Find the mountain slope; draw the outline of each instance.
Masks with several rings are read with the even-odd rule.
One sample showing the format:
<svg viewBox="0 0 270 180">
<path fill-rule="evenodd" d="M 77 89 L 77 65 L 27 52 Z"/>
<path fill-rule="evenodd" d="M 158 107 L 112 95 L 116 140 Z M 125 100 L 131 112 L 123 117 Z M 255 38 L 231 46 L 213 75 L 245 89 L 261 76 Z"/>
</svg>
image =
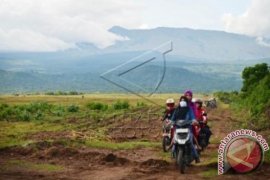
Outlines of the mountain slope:
<svg viewBox="0 0 270 180">
<path fill-rule="evenodd" d="M 0 70 L 0 93 L 26 92 L 55 91 L 61 90 L 66 91 L 71 91 L 73 90 L 87 92 L 126 92 L 126 91 L 100 78 L 99 74 L 95 73 L 65 74 L 44 74 L 33 72 L 13 72 Z M 181 92 L 188 88 L 191 88 L 198 92 L 211 92 L 217 90 L 235 90 L 240 88 L 241 84 L 241 80 L 229 77 L 227 78 L 192 72 L 182 68 L 176 67 L 167 67 L 166 69 L 165 76 L 157 92 Z M 129 73 L 123 78 L 143 88 L 145 92 L 151 93 L 156 83 L 160 80 L 157 76 L 162 68 L 155 65 L 149 65 L 136 70 L 137 72 Z M 128 87 L 124 83 L 120 86 Z M 129 89 L 133 91 L 135 89 Z"/>
<path fill-rule="evenodd" d="M 256 59 L 261 58 L 270 57 L 270 47 L 264 46 L 257 42 L 257 38 L 236 34 L 223 32 L 223 31 L 196 30 L 185 28 L 170 28 L 162 27 L 154 29 L 140 30 L 131 30 L 125 29 L 117 26 L 110 29 L 110 31 L 114 33 L 128 38 L 130 40 L 118 42 L 105 50 L 110 52 L 131 51 L 135 51 L 155 48 L 163 43 L 168 41 L 172 41 L 174 45 L 174 49 L 172 53 L 174 55 L 185 57 L 189 57 L 207 60 L 217 60 L 221 62 L 225 62 L 239 60 Z"/>
</svg>

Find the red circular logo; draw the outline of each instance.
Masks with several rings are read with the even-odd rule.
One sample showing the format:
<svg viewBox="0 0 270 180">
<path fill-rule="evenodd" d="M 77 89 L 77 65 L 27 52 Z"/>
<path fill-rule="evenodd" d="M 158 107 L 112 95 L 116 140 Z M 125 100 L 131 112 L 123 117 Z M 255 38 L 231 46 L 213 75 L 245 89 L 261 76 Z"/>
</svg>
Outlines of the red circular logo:
<svg viewBox="0 0 270 180">
<path fill-rule="evenodd" d="M 227 158 L 228 162 L 233 169 L 237 172 L 242 173 L 246 173 L 251 171 L 255 169 L 259 166 L 262 161 L 262 151 L 261 147 L 258 143 L 258 142 L 254 140 L 249 138 L 243 137 L 244 138 L 239 138 L 233 141 L 229 146 L 226 153 Z"/>
</svg>

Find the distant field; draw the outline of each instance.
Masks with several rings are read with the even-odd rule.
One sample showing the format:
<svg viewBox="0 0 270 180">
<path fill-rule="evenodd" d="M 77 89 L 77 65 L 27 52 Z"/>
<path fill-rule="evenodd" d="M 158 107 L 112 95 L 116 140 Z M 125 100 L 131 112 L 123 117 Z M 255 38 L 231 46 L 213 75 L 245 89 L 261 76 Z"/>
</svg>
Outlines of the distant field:
<svg viewBox="0 0 270 180">
<path fill-rule="evenodd" d="M 154 94 L 150 96 L 143 94 L 140 95 L 144 97 L 144 98 L 139 97 L 139 96 L 132 94 L 101 94 L 97 93 L 97 94 L 72 95 L 21 95 L 17 96 L 11 95 L 0 95 L 0 103 L 15 104 L 21 104 L 28 103 L 36 101 L 45 101 L 49 103 L 58 104 L 82 104 L 82 105 L 90 101 L 96 101 L 100 102 L 109 103 L 119 100 L 128 100 L 132 105 L 137 103 L 138 101 L 142 101 L 146 103 L 147 104 L 151 104 L 150 102 L 144 99 L 145 98 L 148 99 L 158 104 L 163 105 L 166 99 L 169 98 L 174 98 L 176 102 L 182 94 L 164 94 Z M 195 94 L 195 97 L 200 98 L 206 99 L 212 96 L 210 95 Z"/>
</svg>

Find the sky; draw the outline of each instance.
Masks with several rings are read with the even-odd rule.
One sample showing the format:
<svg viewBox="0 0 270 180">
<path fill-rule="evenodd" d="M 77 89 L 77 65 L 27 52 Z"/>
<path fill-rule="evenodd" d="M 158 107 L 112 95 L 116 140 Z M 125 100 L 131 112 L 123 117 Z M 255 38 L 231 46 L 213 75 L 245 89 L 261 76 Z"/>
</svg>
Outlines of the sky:
<svg viewBox="0 0 270 180">
<path fill-rule="evenodd" d="M 127 40 L 127 38 L 119 36 L 108 31 L 113 26 L 121 26 L 130 29 L 146 29 L 160 27 L 186 27 L 195 29 L 218 30 L 254 36 L 261 40 L 266 37 L 270 37 L 270 0 L 169 0 L 45 0 L 0 0 L 0 52 L 7 51 L 59 51 L 71 48 L 77 48 L 77 43 L 84 42 L 91 43 L 100 48 L 104 48 L 115 43 L 115 41 Z"/>
</svg>

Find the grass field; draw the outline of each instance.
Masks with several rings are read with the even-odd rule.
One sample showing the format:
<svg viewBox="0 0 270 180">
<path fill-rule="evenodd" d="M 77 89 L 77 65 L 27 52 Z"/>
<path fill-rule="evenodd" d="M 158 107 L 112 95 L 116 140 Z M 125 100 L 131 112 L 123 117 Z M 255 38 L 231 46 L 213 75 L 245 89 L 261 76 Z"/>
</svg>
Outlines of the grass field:
<svg viewBox="0 0 270 180">
<path fill-rule="evenodd" d="M 167 98 L 173 98 L 177 101 L 181 94 L 155 94 L 147 100 L 132 94 L 87 94 L 83 95 L 22 95 L 18 96 L 10 95 L 0 95 L 0 153 L 0 169 L 4 173 L 0 175 L 6 179 L 15 178 L 14 174 L 20 172 L 20 178 L 23 179 L 34 174 L 39 178 L 39 174 L 45 177 L 71 179 L 77 179 L 76 172 L 82 172 L 82 179 L 95 179 L 104 175 L 109 178 L 108 174 L 114 174 L 111 170 L 112 166 L 121 172 L 117 178 L 126 177 L 144 177 L 151 174 L 157 167 L 158 171 L 156 177 L 162 177 L 171 179 L 180 176 L 173 165 L 170 153 L 165 153 L 161 151 L 162 125 L 160 118 L 164 109 L 164 105 Z M 214 134 L 211 139 L 211 147 L 202 153 L 202 163 L 193 167 L 188 167 L 188 177 L 197 179 L 204 178 L 216 178 L 217 148 L 221 139 L 232 129 L 237 128 L 237 124 L 231 123 L 230 106 L 220 103 L 217 109 L 212 110 L 209 114 L 209 124 L 214 130 Z M 198 95 L 197 97 L 204 99 L 211 98 L 211 95 Z M 76 173 L 70 177 L 70 172 Z M 164 174 L 165 170 L 171 172 Z M 269 158 L 268 152 L 265 158 Z"/>
</svg>

